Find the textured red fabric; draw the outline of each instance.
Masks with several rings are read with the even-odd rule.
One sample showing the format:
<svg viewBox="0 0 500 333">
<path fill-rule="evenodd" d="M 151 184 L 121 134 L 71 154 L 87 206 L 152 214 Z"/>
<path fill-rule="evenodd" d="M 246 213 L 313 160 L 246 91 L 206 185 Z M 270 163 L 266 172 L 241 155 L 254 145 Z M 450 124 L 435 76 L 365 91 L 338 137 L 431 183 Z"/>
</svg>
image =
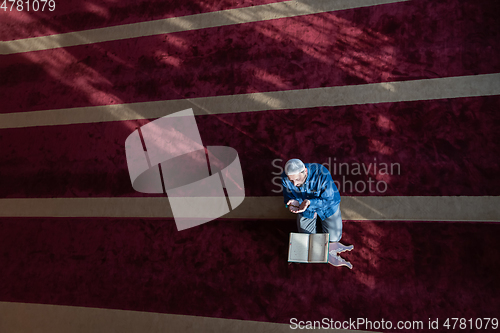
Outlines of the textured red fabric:
<svg viewBox="0 0 500 333">
<path fill-rule="evenodd" d="M 247 196 L 281 196 L 279 174 L 289 158 L 300 158 L 307 162 L 325 163 L 343 195 L 500 195 L 500 176 L 498 163 L 500 135 L 498 106 L 500 102 L 499 96 L 442 100 L 378 104 L 204 116 L 195 117 L 205 146 L 217 145 L 234 147 L 238 152 L 242 167 Z M 3 153 L 3 162 L 0 166 L 4 186 L 0 186 L 0 197 L 78 197 L 151 196 L 133 191 L 126 163 L 124 143 L 128 135 L 147 120 L 6 129 L 1 131 L 0 149 Z M 381 183 L 377 192 L 375 182 L 384 182 L 387 187 Z M 360 174 L 355 173 L 356 164 L 360 165 Z M 389 167 L 384 173 L 384 163 Z"/>
<path fill-rule="evenodd" d="M 177 233 L 174 220 L 125 218 L 1 218 L 0 223 L 0 301 L 73 305 L 288 323 L 291 318 L 306 320 L 365 318 L 372 320 L 415 320 L 496 317 L 499 306 L 499 223 L 466 222 L 462 223 L 390 221 L 344 222 L 343 243 L 355 245 L 354 250 L 342 255 L 354 265 L 353 270 L 325 265 L 289 265 L 286 261 L 288 233 L 296 230 L 294 221 L 218 220 Z M 495 73 L 500 72 L 499 1 L 415 0 L 401 3 L 262 22 L 4 56 L 0 60 L 0 113 L 6 113 L 247 93 Z M 348 163 L 400 163 L 401 175 L 349 175 L 352 182 L 378 176 L 389 184 L 383 195 L 499 196 L 499 96 L 203 116 L 196 118 L 204 144 L 235 147 L 240 157 L 248 196 L 273 196 L 274 160 L 299 157 L 308 162 L 327 163 L 329 158 Z M 127 171 L 124 148 L 125 137 L 148 120 L 0 129 L 0 198 L 103 197 L 147 196 L 133 191 Z M 1 39 L 6 40 L 245 6 L 266 2 L 218 2 L 198 6 L 192 2 L 156 4 L 121 2 L 85 2 L 84 9 L 67 0 L 59 12 L 2 16 Z M 342 191 L 341 195 L 382 195 Z"/>
<path fill-rule="evenodd" d="M 173 221 L 153 219 L 11 218 L 0 221 L 0 293 L 2 301 L 27 302 L 135 310 L 286 323 L 292 318 L 307 320 L 366 318 L 370 320 L 421 320 L 427 324 L 429 318 L 461 317 L 466 318 L 496 317 L 500 303 L 498 277 L 500 268 L 497 240 L 500 232 L 500 225 L 487 223 L 405 222 L 345 222 L 342 243 L 354 245 L 354 250 L 341 254 L 353 264 L 353 270 L 343 267 L 338 268 L 325 264 L 287 264 L 288 233 L 296 230 L 293 222 L 234 220 L 216 220 L 199 227 L 177 232 Z"/>
<path fill-rule="evenodd" d="M 169 34 L 3 56 L 0 66 L 0 99 L 4 102 L 0 109 L 2 113 L 188 98 L 383 82 L 481 74 L 500 72 L 500 45 L 498 35 L 500 24 L 495 13 L 499 6 L 498 1 L 452 1 L 440 2 L 424 0 L 407 2 L 290 18 L 220 27 Z"/>
<path fill-rule="evenodd" d="M 36 37 L 120 25 L 204 13 L 235 8 L 248 7 L 270 3 L 281 2 L 274 0 L 251 0 L 229 1 L 207 1 L 185 0 L 181 2 L 170 0 L 165 1 L 161 0 L 142 1 L 130 0 L 115 1 L 111 0 L 99 1 L 89 1 L 68 0 L 64 1 L 56 1 L 55 10 L 50 12 L 48 4 L 43 12 L 40 7 L 38 12 L 27 13 L 26 6 L 23 12 L 15 10 L 9 11 L 12 4 L 8 4 L 8 11 L 2 13 L 2 19 L 0 33 L 0 40 L 11 40 Z"/>
</svg>

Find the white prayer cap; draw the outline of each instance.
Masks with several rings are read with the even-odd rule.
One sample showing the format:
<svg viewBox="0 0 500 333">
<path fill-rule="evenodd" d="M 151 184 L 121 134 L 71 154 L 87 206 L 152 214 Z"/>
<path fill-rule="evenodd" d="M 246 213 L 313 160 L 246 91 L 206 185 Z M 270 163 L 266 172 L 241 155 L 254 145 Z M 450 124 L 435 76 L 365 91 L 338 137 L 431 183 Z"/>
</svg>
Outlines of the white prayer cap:
<svg viewBox="0 0 500 333">
<path fill-rule="evenodd" d="M 299 173 L 305 170 L 305 166 L 303 162 L 301 160 L 297 159 L 291 159 L 285 164 L 285 168 L 284 168 L 286 176 L 290 175 L 294 175 Z"/>
</svg>

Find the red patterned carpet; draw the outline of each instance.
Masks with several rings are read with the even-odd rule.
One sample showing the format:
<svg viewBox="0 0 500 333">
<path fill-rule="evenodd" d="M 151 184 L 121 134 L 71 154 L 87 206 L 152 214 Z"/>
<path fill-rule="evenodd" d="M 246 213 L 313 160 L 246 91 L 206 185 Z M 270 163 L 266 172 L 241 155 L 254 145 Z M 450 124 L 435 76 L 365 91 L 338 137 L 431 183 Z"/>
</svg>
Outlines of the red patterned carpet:
<svg viewBox="0 0 500 333">
<path fill-rule="evenodd" d="M 305 320 L 364 318 L 372 320 L 422 320 L 426 325 L 429 318 L 479 318 L 499 316 L 500 288 L 496 280 L 500 273 L 500 224 L 480 222 L 348 221 L 344 223 L 343 241 L 356 247 L 344 256 L 355 265 L 352 271 L 327 265 L 289 265 L 286 261 L 288 233 L 295 231 L 295 221 L 221 219 L 177 233 L 173 219 L 123 218 L 98 218 L 0 217 L 0 301 L 70 305 L 286 323 L 293 317 Z M 0 114 L 78 107 L 411 80 L 500 73 L 500 5 L 497 0 L 412 1 L 266 21 L 0 56 Z M 227 145 L 239 151 L 247 196 L 276 196 L 273 161 L 299 157 L 307 162 L 371 163 L 398 163 L 401 173 L 385 176 L 375 172 L 346 176 L 349 181 L 385 180 L 389 187 L 382 193 L 341 189 L 341 195 L 426 196 L 500 196 L 500 96 L 485 96 L 434 100 L 196 116 L 204 145 Z M 153 119 L 0 129 L 0 198 L 155 197 L 134 191 L 128 174 L 124 146 L 125 138 L 137 127 Z M 12 40 L 264 4 L 272 1 L 215 2 L 211 4 L 192 2 L 66 2 L 53 13 L 0 14 L 0 40 Z"/>
<path fill-rule="evenodd" d="M 354 264 L 353 270 L 325 265 L 299 265 L 286 263 L 288 234 L 295 231 L 293 223 L 266 220 L 260 221 L 238 220 L 216 221 L 177 233 L 174 222 L 149 219 L 82 219 L 15 218 L 2 222 L 2 282 L 0 292 L 3 301 L 14 301 L 111 308 L 288 323 L 291 317 L 306 320 L 365 318 L 372 320 L 423 320 L 426 324 L 429 318 L 445 318 L 453 316 L 472 318 L 495 317 L 499 306 L 497 277 L 499 272 L 499 264 L 497 239 L 500 229 L 499 224 L 428 222 L 345 222 L 343 242 L 355 245 L 355 250 L 342 255 Z"/>
</svg>

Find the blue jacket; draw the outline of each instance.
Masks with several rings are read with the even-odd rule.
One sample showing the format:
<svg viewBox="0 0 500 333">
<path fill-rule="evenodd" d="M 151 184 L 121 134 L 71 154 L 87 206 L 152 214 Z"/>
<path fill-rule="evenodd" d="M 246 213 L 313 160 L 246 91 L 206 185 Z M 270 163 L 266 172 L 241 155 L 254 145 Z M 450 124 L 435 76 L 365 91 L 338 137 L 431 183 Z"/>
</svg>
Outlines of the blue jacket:
<svg viewBox="0 0 500 333">
<path fill-rule="evenodd" d="M 305 182 L 301 187 L 296 187 L 288 178 L 284 172 L 281 174 L 284 199 L 285 205 L 289 200 L 294 199 L 301 203 L 306 199 L 310 200 L 310 206 L 301 214 L 307 218 L 313 218 L 315 212 L 323 220 L 332 215 L 339 209 L 341 198 L 338 190 L 327 168 L 320 164 L 312 163 L 304 163 L 309 173 Z"/>
</svg>

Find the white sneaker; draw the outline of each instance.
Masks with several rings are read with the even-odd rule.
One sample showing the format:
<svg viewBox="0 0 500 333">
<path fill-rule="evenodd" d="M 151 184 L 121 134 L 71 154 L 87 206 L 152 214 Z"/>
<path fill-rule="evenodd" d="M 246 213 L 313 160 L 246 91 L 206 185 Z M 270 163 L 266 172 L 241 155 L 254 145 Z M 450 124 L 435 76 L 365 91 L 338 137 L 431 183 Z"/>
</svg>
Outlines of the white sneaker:
<svg viewBox="0 0 500 333">
<path fill-rule="evenodd" d="M 329 263 L 334 266 L 346 266 L 350 269 L 352 269 L 352 264 L 341 257 L 338 254 L 345 251 L 350 251 L 353 249 L 353 245 L 346 246 L 339 242 L 330 242 L 329 245 L 329 252 L 328 263 Z"/>
</svg>

